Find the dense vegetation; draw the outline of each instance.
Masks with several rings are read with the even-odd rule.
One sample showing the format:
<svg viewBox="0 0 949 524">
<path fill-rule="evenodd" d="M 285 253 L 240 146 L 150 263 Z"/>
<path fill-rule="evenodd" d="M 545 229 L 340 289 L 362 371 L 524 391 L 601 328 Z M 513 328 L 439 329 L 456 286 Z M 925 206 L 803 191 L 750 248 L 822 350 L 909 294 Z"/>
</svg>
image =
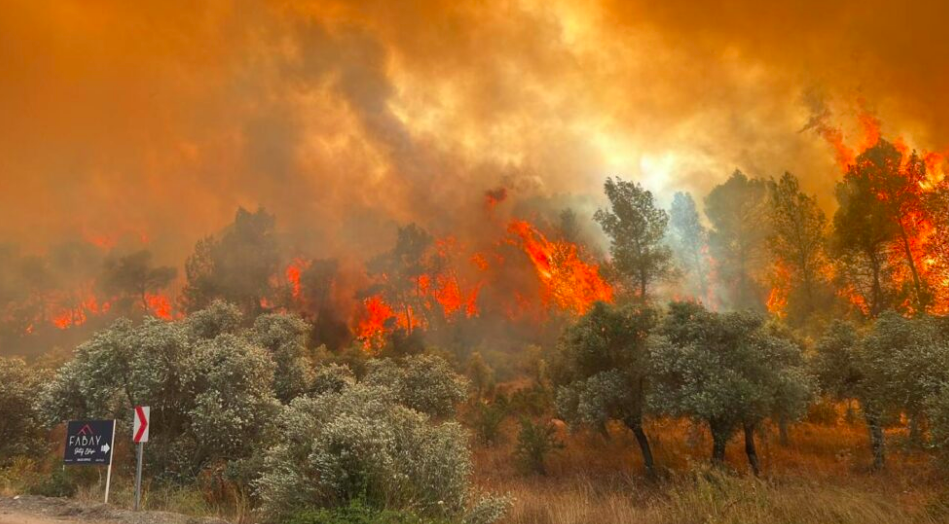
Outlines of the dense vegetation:
<svg viewBox="0 0 949 524">
<path fill-rule="evenodd" d="M 521 330 L 503 332 L 520 346 L 497 351 L 471 332 L 494 329 L 488 321 L 437 316 L 421 289 L 430 274 L 436 240 L 415 224 L 400 228 L 395 246 L 372 259 L 366 268 L 379 278 L 377 295 L 398 307 L 369 337 L 355 337 L 327 297 L 338 268 L 332 260 L 313 261 L 281 304 L 268 303 L 269 279 L 280 266 L 272 215 L 240 211 L 231 228 L 199 242 L 186 267 L 183 316 L 163 319 L 149 315 L 149 296 L 176 276 L 141 252 L 107 261 L 103 285 L 124 297 L 127 315 L 96 331 L 66 358 L 0 359 L 0 467 L 23 474 L 22 490 L 67 495 L 98 481 L 83 473 L 46 474 L 59 441 L 44 439 L 67 418 L 116 418 L 127 434 L 133 405 L 151 405 L 153 421 L 145 471 L 152 490 L 201 489 L 206 499 L 240 508 L 247 517 L 270 522 L 495 522 L 518 511 L 503 489 L 492 494 L 479 479 L 478 457 L 495 456 L 495 467 L 530 479 L 564 474 L 559 457 L 585 441 L 587 450 L 629 448 L 640 458 L 622 473 L 663 492 L 663 501 L 684 515 L 694 493 L 668 481 L 684 476 L 709 494 L 702 500 L 722 510 L 719 489 L 735 489 L 773 500 L 781 487 L 730 476 L 729 444 L 739 439 L 750 476 L 774 480 L 760 450 L 776 429 L 780 446 L 794 446 L 796 424 L 832 426 L 861 432 L 869 452 L 855 468 L 885 474 L 894 453 L 924 461 L 940 476 L 949 474 L 949 327 L 941 272 L 943 239 L 918 230 L 942 225 L 945 184 L 922 191 L 925 166 L 883 141 L 859 156 L 837 187 L 838 208 L 831 222 L 790 173 L 771 181 L 736 172 L 704 199 L 707 228 L 691 195 L 678 193 L 667 213 L 641 185 L 613 178 L 605 183 L 609 206 L 593 215 L 611 242 L 604 270 L 615 293 L 570 312 L 556 311 Z M 685 434 L 704 446 L 702 464 L 685 464 L 696 456 L 669 452 L 669 443 Z M 558 242 L 582 243 L 573 213 L 562 213 Z M 576 244 L 551 244 L 570 248 L 550 256 L 578 257 Z"/>
</svg>

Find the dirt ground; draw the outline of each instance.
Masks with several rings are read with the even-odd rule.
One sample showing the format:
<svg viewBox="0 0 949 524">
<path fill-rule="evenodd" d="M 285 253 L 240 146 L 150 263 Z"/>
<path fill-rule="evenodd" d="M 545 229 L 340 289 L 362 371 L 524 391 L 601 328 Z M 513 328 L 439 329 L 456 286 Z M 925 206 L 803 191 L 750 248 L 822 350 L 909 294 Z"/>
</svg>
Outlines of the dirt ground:
<svg viewBox="0 0 949 524">
<path fill-rule="evenodd" d="M 166 512 L 147 511 L 138 513 L 102 504 L 91 504 L 65 499 L 29 496 L 19 497 L 0 497 L 0 524 L 66 524 L 70 523 L 97 524 L 228 524 L 218 519 L 197 518 Z"/>
</svg>

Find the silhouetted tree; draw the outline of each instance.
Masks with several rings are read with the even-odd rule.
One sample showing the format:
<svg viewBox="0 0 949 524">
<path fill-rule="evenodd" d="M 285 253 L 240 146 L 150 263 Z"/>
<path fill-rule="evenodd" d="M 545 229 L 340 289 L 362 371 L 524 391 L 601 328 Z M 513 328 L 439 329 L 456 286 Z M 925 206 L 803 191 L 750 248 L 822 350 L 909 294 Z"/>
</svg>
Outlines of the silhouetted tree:
<svg viewBox="0 0 949 524">
<path fill-rule="evenodd" d="M 147 298 L 149 294 L 159 292 L 170 284 L 178 274 L 175 267 L 154 266 L 152 260 L 152 253 L 146 249 L 126 255 L 109 257 L 105 260 L 99 284 L 107 293 L 137 299 L 146 313 L 150 312 L 150 308 Z"/>
<path fill-rule="evenodd" d="M 766 182 L 757 178 L 749 178 L 737 169 L 726 182 L 715 187 L 705 199 L 705 212 L 712 226 L 709 238 L 709 243 L 718 276 L 729 294 L 734 308 L 763 311 L 763 294 L 760 280 L 767 263 L 767 239 L 770 233 Z"/>
<path fill-rule="evenodd" d="M 261 209 L 253 213 L 239 207 L 234 222 L 217 237 L 207 237 L 198 241 L 194 252 L 186 262 L 187 283 L 183 291 L 183 301 L 189 312 L 208 306 L 214 299 L 222 299 L 237 304 L 246 314 L 253 315 L 262 310 L 261 300 L 269 296 L 271 290 L 270 278 L 278 271 L 279 259 L 274 216 Z"/>
<path fill-rule="evenodd" d="M 828 262 L 826 251 L 827 220 L 815 199 L 803 193 L 800 188 L 797 178 L 786 172 L 779 180 L 770 182 L 770 221 L 773 228 L 767 242 L 776 264 L 783 266 L 779 278 L 788 278 L 789 294 L 788 299 L 789 319 L 798 326 L 824 302 L 828 292 L 826 277 Z"/>
<path fill-rule="evenodd" d="M 678 192 L 674 195 L 669 214 L 669 235 L 678 268 L 691 280 L 700 297 L 708 298 L 708 283 L 710 264 L 708 256 L 708 231 L 702 223 L 694 201 L 690 193 Z"/>
<path fill-rule="evenodd" d="M 884 310 L 891 301 L 890 294 L 898 290 L 909 296 L 916 312 L 924 312 L 931 301 L 927 283 L 923 281 L 911 241 L 917 235 L 916 222 L 924 211 L 920 184 L 925 178 L 925 163 L 914 153 L 904 161 L 902 154 L 890 143 L 881 139 L 878 143 L 858 156 L 837 187 L 838 210 L 834 220 L 836 243 L 844 254 L 845 275 L 849 276 L 852 284 L 865 298 L 870 316 L 876 316 Z M 898 253 L 909 272 L 908 289 L 892 289 L 890 280 L 897 267 L 888 262 L 889 253 Z"/>
</svg>

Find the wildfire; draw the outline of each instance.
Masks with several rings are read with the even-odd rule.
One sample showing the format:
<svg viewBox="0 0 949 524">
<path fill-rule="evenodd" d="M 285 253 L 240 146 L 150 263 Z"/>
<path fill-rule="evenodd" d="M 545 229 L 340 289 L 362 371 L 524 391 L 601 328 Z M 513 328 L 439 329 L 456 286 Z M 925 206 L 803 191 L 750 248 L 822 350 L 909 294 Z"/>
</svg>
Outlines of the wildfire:
<svg viewBox="0 0 949 524">
<path fill-rule="evenodd" d="M 791 273 L 788 267 L 779 261 L 774 264 L 773 273 L 774 285 L 770 291 L 766 304 L 768 311 L 772 314 L 780 318 L 786 317 L 788 311 L 786 311 L 790 289 Z"/>
<path fill-rule="evenodd" d="M 949 311 L 949 298 L 946 285 L 949 281 L 938 274 L 942 269 L 935 259 L 929 255 L 931 245 L 938 235 L 922 204 L 924 195 L 935 190 L 944 178 L 945 155 L 935 152 L 923 152 L 918 158 L 924 167 L 924 174 L 913 161 L 915 153 L 910 145 L 900 136 L 891 141 L 901 156 L 898 171 L 902 176 L 912 179 L 910 186 L 911 202 L 909 209 L 902 209 L 900 218 L 906 231 L 905 246 L 889 250 L 890 263 L 897 270 L 893 277 L 905 287 L 913 286 L 914 278 L 935 285 L 929 306 L 930 311 L 941 314 Z M 864 136 L 856 148 L 848 147 L 840 130 L 822 123 L 817 128 L 818 133 L 833 146 L 842 169 L 846 171 L 855 164 L 858 156 L 878 144 L 882 138 L 879 119 L 865 110 L 857 116 Z M 857 309 L 869 315 L 869 307 L 865 298 L 853 286 L 838 290 L 838 295 L 844 297 Z M 773 290 L 768 302 L 769 309 L 781 307 L 781 294 Z M 902 305 L 903 309 L 911 313 L 915 312 L 919 307 L 913 299 L 907 298 Z M 907 195 L 893 195 L 881 190 L 876 196 L 881 202 Z"/>
<path fill-rule="evenodd" d="M 364 346 L 368 349 L 380 347 L 384 344 L 384 337 L 390 331 L 391 325 L 391 320 L 396 316 L 393 310 L 378 294 L 365 299 L 363 302 L 364 309 L 362 318 L 357 321 L 356 329 L 357 337 L 363 341 Z"/>
<path fill-rule="evenodd" d="M 555 305 L 561 309 L 583 315 L 596 301 L 613 302 L 613 288 L 601 278 L 597 266 L 585 262 L 580 258 L 578 246 L 565 241 L 550 241 L 527 221 L 515 220 L 508 225 L 508 232 L 515 237 L 533 264 L 537 274 L 544 286 L 544 303 Z"/>
<path fill-rule="evenodd" d="M 148 309 L 151 314 L 156 317 L 165 320 L 173 320 L 173 313 L 170 301 L 166 296 L 159 294 L 146 294 L 146 301 L 148 305 Z"/>
<path fill-rule="evenodd" d="M 300 258 L 295 258 L 286 268 L 284 274 L 286 280 L 290 287 L 291 297 L 295 300 L 299 300 L 301 297 L 301 275 L 308 265 L 306 261 Z"/>
<path fill-rule="evenodd" d="M 79 297 L 77 301 L 70 300 L 52 301 L 49 306 L 53 311 L 51 318 L 52 324 L 59 329 L 63 330 L 84 324 L 90 316 L 96 316 L 108 312 L 111 305 L 109 302 L 100 302 L 90 290 L 91 284 L 83 287 L 79 291 Z M 62 302 L 73 302 L 74 305 L 62 305 Z"/>
</svg>

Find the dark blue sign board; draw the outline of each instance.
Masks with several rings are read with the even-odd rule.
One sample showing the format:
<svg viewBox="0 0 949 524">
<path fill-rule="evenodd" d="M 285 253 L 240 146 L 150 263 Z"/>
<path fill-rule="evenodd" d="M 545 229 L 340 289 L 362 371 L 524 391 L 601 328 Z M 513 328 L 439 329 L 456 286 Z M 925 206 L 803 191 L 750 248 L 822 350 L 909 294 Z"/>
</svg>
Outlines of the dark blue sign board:
<svg viewBox="0 0 949 524">
<path fill-rule="evenodd" d="M 115 430 L 115 420 L 83 420 L 79 421 L 69 421 L 67 427 L 64 463 L 68 465 L 111 465 Z"/>
</svg>

